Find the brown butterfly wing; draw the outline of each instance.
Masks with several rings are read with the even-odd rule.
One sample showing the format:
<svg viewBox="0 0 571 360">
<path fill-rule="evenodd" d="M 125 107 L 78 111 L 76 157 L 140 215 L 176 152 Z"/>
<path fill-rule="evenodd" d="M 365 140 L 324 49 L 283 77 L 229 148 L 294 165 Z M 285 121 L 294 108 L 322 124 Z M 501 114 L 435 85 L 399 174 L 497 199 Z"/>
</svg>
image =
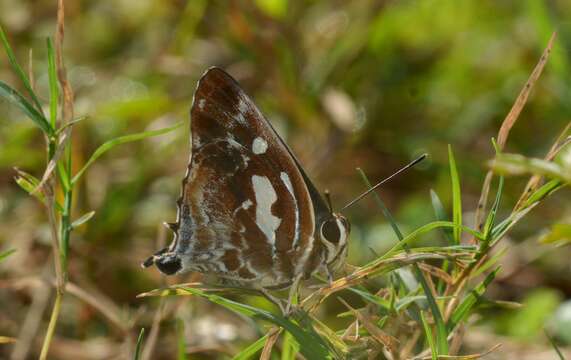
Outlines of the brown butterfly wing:
<svg viewBox="0 0 571 360">
<path fill-rule="evenodd" d="M 296 275 L 307 271 L 306 266 L 310 257 L 315 257 L 317 243 L 314 239 L 315 221 L 315 210 L 305 176 L 287 147 L 255 105 L 239 86 L 236 81 L 221 69 L 212 68 L 203 75 L 196 90 L 191 111 L 192 154 L 179 205 L 179 224 L 178 237 L 172 249 L 182 255 L 184 269 L 215 273 L 232 279 L 257 281 L 263 286 L 273 286 L 289 282 Z"/>
</svg>

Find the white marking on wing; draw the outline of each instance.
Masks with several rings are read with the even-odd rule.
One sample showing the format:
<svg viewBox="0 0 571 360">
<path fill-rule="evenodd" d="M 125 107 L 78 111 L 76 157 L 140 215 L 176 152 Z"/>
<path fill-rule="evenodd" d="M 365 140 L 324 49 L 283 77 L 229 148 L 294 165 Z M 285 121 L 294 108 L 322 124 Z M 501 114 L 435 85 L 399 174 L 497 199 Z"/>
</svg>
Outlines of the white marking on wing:
<svg viewBox="0 0 571 360">
<path fill-rule="evenodd" d="M 204 108 L 205 103 L 205 99 L 200 99 L 198 102 L 198 108 L 201 110 L 205 109 Z"/>
<path fill-rule="evenodd" d="M 254 153 L 255 154 L 261 154 L 265 153 L 268 147 L 268 146 L 267 142 L 263 139 L 259 137 L 256 137 L 253 142 L 252 145 L 252 150 Z"/>
<path fill-rule="evenodd" d="M 252 175 L 252 183 L 255 196 L 256 208 L 256 224 L 265 235 L 273 251 L 275 251 L 276 231 L 281 222 L 281 219 L 273 215 L 271 208 L 273 204 L 277 201 L 277 194 L 270 181 L 267 177 L 264 176 Z"/>
<path fill-rule="evenodd" d="M 253 202 L 252 201 L 248 199 L 249 200 L 244 201 L 241 206 L 244 210 L 246 210 L 250 208 L 253 204 Z"/>
<path fill-rule="evenodd" d="M 295 209 L 295 235 L 292 244 L 292 249 L 296 247 L 299 240 L 300 234 L 300 226 L 299 209 L 296 197 L 295 196 L 293 186 L 289 177 L 287 173 L 281 171 L 280 176 L 282 181 L 291 195 L 294 203 Z"/>
</svg>

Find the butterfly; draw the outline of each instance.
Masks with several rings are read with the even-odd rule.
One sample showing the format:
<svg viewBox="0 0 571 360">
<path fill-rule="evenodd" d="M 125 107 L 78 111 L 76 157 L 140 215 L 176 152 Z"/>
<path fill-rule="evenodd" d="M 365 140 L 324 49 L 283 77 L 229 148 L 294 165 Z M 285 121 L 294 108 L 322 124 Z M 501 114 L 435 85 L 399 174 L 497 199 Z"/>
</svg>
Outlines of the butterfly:
<svg viewBox="0 0 571 360">
<path fill-rule="evenodd" d="M 170 275 L 193 271 L 216 275 L 224 279 L 261 290 L 285 289 L 321 271 L 329 277 L 345 262 L 350 225 L 344 216 L 333 211 L 315 187 L 291 150 L 236 81 L 222 69 L 214 67 L 206 71 L 198 82 L 191 109 L 191 155 L 186 174 L 182 182 L 182 193 L 177 202 L 177 221 L 166 225 L 175 233 L 172 243 L 143 262 L 144 267 L 155 265 L 163 274 Z"/>
</svg>

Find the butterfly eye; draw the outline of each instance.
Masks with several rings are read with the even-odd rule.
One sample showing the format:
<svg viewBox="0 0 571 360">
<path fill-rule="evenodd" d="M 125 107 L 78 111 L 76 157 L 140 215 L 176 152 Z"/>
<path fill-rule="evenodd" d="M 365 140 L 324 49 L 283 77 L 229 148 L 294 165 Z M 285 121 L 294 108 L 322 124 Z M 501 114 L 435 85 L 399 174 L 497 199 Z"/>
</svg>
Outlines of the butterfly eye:
<svg viewBox="0 0 571 360">
<path fill-rule="evenodd" d="M 321 235 L 324 239 L 333 244 L 337 244 L 339 241 L 341 236 L 341 232 L 338 224 L 336 219 L 331 219 L 324 222 L 321 227 Z"/>
</svg>

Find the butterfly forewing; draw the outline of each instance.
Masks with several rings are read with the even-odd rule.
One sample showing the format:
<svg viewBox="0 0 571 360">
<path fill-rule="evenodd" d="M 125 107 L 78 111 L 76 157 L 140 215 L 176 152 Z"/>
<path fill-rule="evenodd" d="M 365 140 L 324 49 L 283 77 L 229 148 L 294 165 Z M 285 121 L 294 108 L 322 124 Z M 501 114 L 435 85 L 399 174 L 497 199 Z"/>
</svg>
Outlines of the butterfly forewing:
<svg viewBox="0 0 571 360">
<path fill-rule="evenodd" d="M 250 99 L 233 79 L 220 69 L 212 68 L 203 75 L 196 90 L 191 111 L 192 154 L 179 203 L 178 223 L 179 227 L 177 237 L 170 250 L 183 255 L 183 270 L 192 270 L 215 273 L 232 279 L 257 281 L 262 286 L 273 286 L 289 283 L 294 276 L 305 272 L 310 258 L 316 254 L 314 237 L 315 225 L 315 210 L 306 181 L 290 151 Z"/>
</svg>

